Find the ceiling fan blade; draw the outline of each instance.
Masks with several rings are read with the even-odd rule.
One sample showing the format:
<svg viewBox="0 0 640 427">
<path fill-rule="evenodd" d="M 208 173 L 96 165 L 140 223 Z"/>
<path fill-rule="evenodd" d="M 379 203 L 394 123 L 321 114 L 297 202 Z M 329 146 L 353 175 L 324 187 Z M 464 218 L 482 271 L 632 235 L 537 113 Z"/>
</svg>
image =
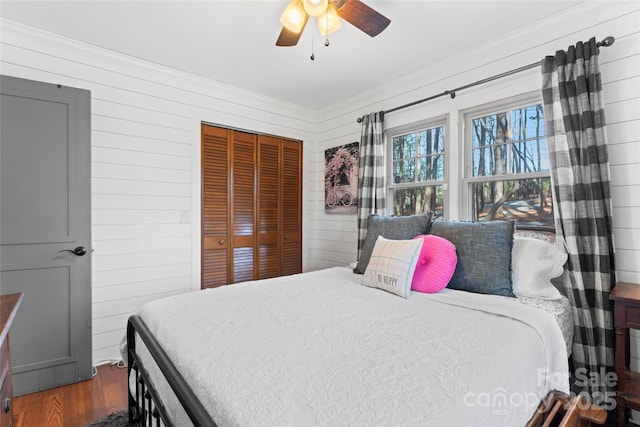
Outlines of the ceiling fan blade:
<svg viewBox="0 0 640 427">
<path fill-rule="evenodd" d="M 338 9 L 338 15 L 345 20 L 369 35 L 369 36 L 374 37 L 380 33 L 392 22 L 384 16 L 360 1 L 361 0 L 346 0 L 341 8 Z"/>
<path fill-rule="evenodd" d="M 298 42 L 305 27 L 308 20 L 309 16 L 307 15 L 303 24 L 302 29 L 299 33 L 292 32 L 283 26 L 280 34 L 276 42 L 276 46 L 286 47 L 287 46 L 295 46 Z"/>
</svg>

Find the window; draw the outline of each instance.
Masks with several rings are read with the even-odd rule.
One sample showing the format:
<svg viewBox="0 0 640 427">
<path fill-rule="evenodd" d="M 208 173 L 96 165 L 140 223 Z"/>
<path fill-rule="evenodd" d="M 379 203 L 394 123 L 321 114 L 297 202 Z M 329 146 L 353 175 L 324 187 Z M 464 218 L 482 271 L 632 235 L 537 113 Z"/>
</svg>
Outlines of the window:
<svg viewBox="0 0 640 427">
<path fill-rule="evenodd" d="M 512 106 L 503 106 L 466 115 L 466 180 L 467 199 L 472 220 L 485 220 L 512 219 L 518 223 L 539 226 L 553 226 L 553 205 L 551 197 L 550 170 L 545 135 L 543 109 L 542 104 L 535 102 L 530 102 Z"/>
<path fill-rule="evenodd" d="M 444 210 L 445 168 L 445 124 L 441 122 L 434 125 L 389 134 L 391 141 L 390 148 L 391 152 L 390 173 L 391 179 L 388 185 L 388 198 L 391 202 L 390 214 L 398 216 L 402 216 L 432 212 L 437 216 L 442 216 Z"/>
</svg>

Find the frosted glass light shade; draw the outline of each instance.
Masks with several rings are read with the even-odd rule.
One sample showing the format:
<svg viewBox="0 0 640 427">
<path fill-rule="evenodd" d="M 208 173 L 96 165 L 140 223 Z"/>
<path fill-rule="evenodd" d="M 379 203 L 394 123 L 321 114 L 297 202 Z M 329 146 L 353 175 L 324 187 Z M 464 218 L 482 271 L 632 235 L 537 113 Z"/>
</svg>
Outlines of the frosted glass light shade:
<svg viewBox="0 0 640 427">
<path fill-rule="evenodd" d="M 324 13 L 327 9 L 328 4 L 328 0 L 303 0 L 304 9 L 310 16 L 314 16 L 316 17 Z"/>
<path fill-rule="evenodd" d="M 289 4 L 285 9 L 280 18 L 280 21 L 285 28 L 294 33 L 299 34 L 304 28 L 306 13 L 300 0 L 292 0 Z"/>
<path fill-rule="evenodd" d="M 332 5 L 328 5 L 326 12 L 318 17 L 318 24 L 320 32 L 324 37 L 336 31 L 341 28 L 342 24 L 339 16 L 334 6 Z"/>
</svg>

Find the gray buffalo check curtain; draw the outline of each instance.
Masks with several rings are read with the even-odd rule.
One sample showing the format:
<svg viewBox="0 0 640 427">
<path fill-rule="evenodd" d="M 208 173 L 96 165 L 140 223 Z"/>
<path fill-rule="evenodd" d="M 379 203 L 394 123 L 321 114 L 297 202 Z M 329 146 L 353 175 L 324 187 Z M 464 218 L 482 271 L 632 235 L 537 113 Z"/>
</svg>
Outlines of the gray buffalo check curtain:
<svg viewBox="0 0 640 427">
<path fill-rule="evenodd" d="M 572 357 L 574 373 L 581 372 L 585 375 L 612 371 L 614 362 L 614 337 L 612 307 L 608 297 L 614 283 L 614 250 L 612 238 L 612 216 L 609 169 L 601 78 L 598 61 L 598 47 L 594 37 L 589 42 L 577 44 L 544 59 L 542 65 L 544 113 L 553 191 L 556 232 L 558 241 L 569 254 L 563 281 L 572 305 L 575 326 Z M 589 384 L 575 384 L 595 397 L 607 392 L 607 384 L 594 384 L 590 381 L 582 381 Z"/>
<path fill-rule="evenodd" d="M 360 145 L 358 203 L 357 216 L 358 238 L 358 260 L 366 236 L 367 228 L 367 219 L 370 214 L 384 214 L 385 207 L 384 154 L 383 128 L 384 112 L 380 111 L 363 116 Z"/>
</svg>

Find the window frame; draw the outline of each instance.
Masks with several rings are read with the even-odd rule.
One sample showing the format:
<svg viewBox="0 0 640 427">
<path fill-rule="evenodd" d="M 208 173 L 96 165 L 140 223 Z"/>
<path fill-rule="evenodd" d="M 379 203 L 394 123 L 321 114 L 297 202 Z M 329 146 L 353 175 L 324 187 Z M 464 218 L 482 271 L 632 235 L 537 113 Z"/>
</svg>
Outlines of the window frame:
<svg viewBox="0 0 640 427">
<path fill-rule="evenodd" d="M 393 191 L 399 189 L 406 189 L 442 186 L 443 192 L 443 216 L 445 216 L 449 208 L 448 198 L 449 166 L 451 161 L 450 156 L 450 138 L 449 115 L 441 115 L 436 117 L 429 119 L 385 130 L 386 152 L 386 196 L 387 200 L 393 200 Z M 404 135 L 414 132 L 418 132 L 437 127 L 444 127 L 443 148 L 443 180 L 430 180 L 421 182 L 401 183 L 398 184 L 394 183 L 393 165 L 394 161 L 393 154 L 393 137 Z M 392 203 L 387 203 L 386 212 L 389 215 L 394 215 Z"/>
<path fill-rule="evenodd" d="M 463 143 L 461 152 L 462 160 L 461 164 L 463 173 L 461 184 L 461 214 L 469 220 L 473 220 L 473 194 L 471 190 L 472 184 L 489 182 L 510 181 L 529 179 L 551 178 L 551 170 L 546 171 L 519 173 L 508 173 L 491 176 L 473 176 L 473 128 L 472 121 L 477 118 L 504 112 L 510 112 L 519 108 L 535 105 L 543 104 L 542 94 L 538 91 L 534 91 L 519 95 L 490 102 L 460 111 L 460 121 L 463 125 L 462 136 Z"/>
</svg>

